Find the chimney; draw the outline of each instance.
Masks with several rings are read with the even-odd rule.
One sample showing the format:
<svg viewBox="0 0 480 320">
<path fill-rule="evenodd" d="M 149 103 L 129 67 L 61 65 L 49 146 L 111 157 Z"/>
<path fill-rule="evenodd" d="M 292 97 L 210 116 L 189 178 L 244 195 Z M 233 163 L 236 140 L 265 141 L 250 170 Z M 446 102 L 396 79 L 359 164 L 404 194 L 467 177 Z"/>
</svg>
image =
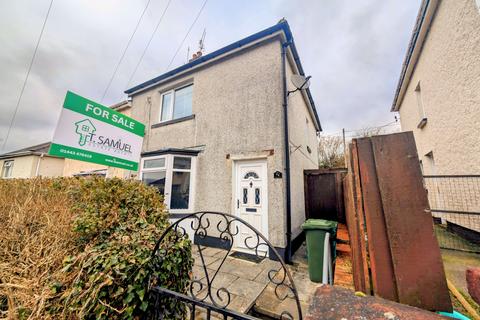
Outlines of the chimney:
<svg viewBox="0 0 480 320">
<path fill-rule="evenodd" d="M 199 52 L 193 54 L 191 59 L 188 61 L 191 62 L 201 57 L 202 56 L 202 52 L 201 51 L 197 51 Z"/>
</svg>

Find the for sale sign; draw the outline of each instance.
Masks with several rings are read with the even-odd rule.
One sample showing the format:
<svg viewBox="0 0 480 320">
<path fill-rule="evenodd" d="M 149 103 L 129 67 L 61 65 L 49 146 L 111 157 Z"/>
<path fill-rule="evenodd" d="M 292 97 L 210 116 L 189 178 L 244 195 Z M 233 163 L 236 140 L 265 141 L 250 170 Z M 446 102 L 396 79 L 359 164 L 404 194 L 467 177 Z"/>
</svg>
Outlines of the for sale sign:
<svg viewBox="0 0 480 320">
<path fill-rule="evenodd" d="M 63 107 L 49 152 L 50 155 L 80 160 L 115 167 L 137 171 L 145 129 L 144 124 L 102 105 L 68 91 L 66 95 Z"/>
</svg>

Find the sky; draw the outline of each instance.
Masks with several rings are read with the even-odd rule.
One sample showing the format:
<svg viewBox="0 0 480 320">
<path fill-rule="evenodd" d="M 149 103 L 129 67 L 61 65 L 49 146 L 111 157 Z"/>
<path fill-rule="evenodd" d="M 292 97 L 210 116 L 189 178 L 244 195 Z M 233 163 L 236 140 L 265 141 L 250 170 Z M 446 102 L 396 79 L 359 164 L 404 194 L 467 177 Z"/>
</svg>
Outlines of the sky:
<svg viewBox="0 0 480 320">
<path fill-rule="evenodd" d="M 62 107 L 65 94 L 69 90 L 106 105 L 110 105 L 125 99 L 125 89 L 164 73 L 178 48 L 178 54 L 169 69 L 185 64 L 188 50 L 196 50 L 202 33 L 206 30 L 205 53 L 208 53 L 275 24 L 284 16 L 289 22 L 305 72 L 312 77 L 310 87 L 325 134 L 338 135 L 344 127 L 348 132 L 367 127 L 379 126 L 395 121 L 390 109 L 405 54 L 420 4 L 420 0 L 260 0 L 227 1 L 223 0 L 209 0 L 182 46 L 180 45 L 205 0 L 171 0 L 151 44 L 135 74 L 133 72 L 157 23 L 170 0 L 151 0 L 109 89 L 103 101 L 102 96 L 146 5 L 149 0 L 55 0 L 53 4 L 6 147 L 2 152 L 18 149 L 51 140 Z M 0 149 L 4 142 L 38 37 L 51 0 L 1 0 L 0 6 Z"/>
</svg>

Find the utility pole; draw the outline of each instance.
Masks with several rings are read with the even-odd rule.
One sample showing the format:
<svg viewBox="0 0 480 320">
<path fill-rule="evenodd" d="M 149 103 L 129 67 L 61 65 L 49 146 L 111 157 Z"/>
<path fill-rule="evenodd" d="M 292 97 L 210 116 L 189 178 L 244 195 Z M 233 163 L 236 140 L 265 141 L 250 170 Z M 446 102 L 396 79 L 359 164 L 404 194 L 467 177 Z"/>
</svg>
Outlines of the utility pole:
<svg viewBox="0 0 480 320">
<path fill-rule="evenodd" d="M 343 143 L 344 153 L 344 164 L 346 168 L 347 166 L 347 156 L 346 143 L 345 130 L 346 129 L 342 128 Z"/>
</svg>

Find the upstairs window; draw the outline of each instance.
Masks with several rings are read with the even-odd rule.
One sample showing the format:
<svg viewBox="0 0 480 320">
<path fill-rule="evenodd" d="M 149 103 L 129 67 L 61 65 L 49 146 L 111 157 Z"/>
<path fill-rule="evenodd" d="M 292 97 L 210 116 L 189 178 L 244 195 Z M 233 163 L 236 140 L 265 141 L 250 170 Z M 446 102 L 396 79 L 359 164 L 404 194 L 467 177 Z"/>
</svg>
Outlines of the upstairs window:
<svg viewBox="0 0 480 320">
<path fill-rule="evenodd" d="M 188 85 L 168 91 L 162 94 L 160 116 L 160 122 L 164 122 L 181 118 L 186 117 L 192 114 L 192 100 L 193 84 Z"/>
<path fill-rule="evenodd" d="M 12 175 L 14 160 L 5 160 L 3 164 L 1 176 L 3 178 L 10 178 Z"/>
</svg>

